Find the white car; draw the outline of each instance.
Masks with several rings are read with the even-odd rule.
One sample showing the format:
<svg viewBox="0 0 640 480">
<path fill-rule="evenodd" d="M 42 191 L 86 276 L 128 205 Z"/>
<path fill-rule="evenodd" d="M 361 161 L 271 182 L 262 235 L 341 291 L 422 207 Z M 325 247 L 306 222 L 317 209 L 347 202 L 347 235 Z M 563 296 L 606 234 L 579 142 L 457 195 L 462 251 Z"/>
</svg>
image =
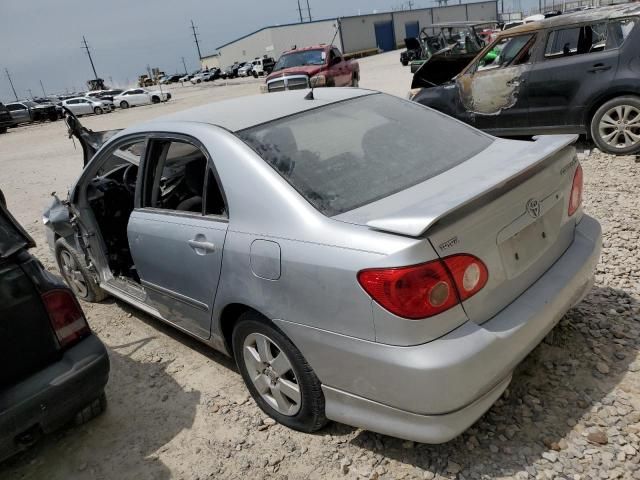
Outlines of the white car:
<svg viewBox="0 0 640 480">
<path fill-rule="evenodd" d="M 61 102 L 61 106 L 68 108 L 73 114 L 77 116 L 89 114 L 99 114 L 111 112 L 114 108 L 112 102 L 85 97 L 78 97 L 65 100 Z"/>
<path fill-rule="evenodd" d="M 253 64 L 252 63 L 248 63 L 238 69 L 238 76 L 242 77 L 246 77 L 252 75 Z"/>
<path fill-rule="evenodd" d="M 114 103 L 121 108 L 125 109 L 131 106 L 145 105 L 155 103 L 165 102 L 171 98 L 171 94 L 157 90 L 150 90 L 143 88 L 135 88 L 133 89 L 129 89 L 114 97 Z"/>
<path fill-rule="evenodd" d="M 211 70 L 209 71 L 200 73 L 191 78 L 190 81 L 193 84 L 197 84 L 202 82 L 206 82 L 212 80 L 214 76 L 215 70 Z"/>
</svg>

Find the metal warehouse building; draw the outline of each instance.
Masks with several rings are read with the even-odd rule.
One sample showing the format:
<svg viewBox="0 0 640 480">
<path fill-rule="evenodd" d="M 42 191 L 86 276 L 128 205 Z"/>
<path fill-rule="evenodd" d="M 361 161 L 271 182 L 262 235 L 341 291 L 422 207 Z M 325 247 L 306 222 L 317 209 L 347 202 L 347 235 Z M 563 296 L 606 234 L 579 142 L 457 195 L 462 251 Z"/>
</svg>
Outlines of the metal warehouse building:
<svg viewBox="0 0 640 480">
<path fill-rule="evenodd" d="M 481 2 L 439 7 L 362 15 L 266 27 L 218 47 L 217 54 L 202 58 L 202 67 L 226 66 L 238 61 L 247 61 L 266 54 L 277 59 L 283 52 L 295 46 L 301 47 L 321 43 L 328 43 L 332 40 L 346 54 L 354 54 L 363 53 L 376 48 L 386 51 L 404 46 L 404 38 L 417 36 L 421 29 L 433 24 L 457 21 L 494 21 L 498 19 L 497 1 Z"/>
</svg>

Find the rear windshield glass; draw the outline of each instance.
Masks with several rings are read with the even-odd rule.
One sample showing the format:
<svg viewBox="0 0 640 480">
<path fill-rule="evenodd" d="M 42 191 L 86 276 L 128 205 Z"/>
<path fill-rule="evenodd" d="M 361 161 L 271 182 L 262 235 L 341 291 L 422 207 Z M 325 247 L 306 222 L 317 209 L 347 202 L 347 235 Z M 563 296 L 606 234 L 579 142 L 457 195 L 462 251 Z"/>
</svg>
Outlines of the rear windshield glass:
<svg viewBox="0 0 640 480">
<path fill-rule="evenodd" d="M 338 215 L 410 187 L 448 170 L 488 147 L 493 142 L 492 138 L 459 122 L 414 103 L 383 94 L 375 94 L 330 105 L 241 131 L 237 134 L 281 175 L 308 201 L 326 216 Z"/>
</svg>

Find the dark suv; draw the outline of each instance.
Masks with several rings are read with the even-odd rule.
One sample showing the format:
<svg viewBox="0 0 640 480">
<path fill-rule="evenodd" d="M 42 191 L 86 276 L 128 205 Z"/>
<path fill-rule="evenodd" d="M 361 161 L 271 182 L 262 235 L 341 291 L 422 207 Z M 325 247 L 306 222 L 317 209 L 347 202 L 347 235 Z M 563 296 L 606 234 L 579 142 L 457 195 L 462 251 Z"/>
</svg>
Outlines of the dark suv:
<svg viewBox="0 0 640 480">
<path fill-rule="evenodd" d="M 9 111 L 4 104 L 0 102 L 0 134 L 7 132 L 8 127 L 13 126 L 13 121 Z"/>
<path fill-rule="evenodd" d="M 4 198 L 0 190 L 0 366 L 0 461 L 32 444 L 41 434 L 50 432 L 73 419 L 83 422 L 101 412 L 105 406 L 104 388 L 109 375 L 109 359 L 104 345 L 91 331 L 78 302 L 69 288 L 60 280 L 45 270 L 39 261 L 27 251 L 36 244 L 6 209 Z"/>
<path fill-rule="evenodd" d="M 640 36 L 640 4 L 625 4 L 562 15 L 506 30 L 479 54 L 456 78 L 437 86 L 415 76 L 412 88 L 412 100 L 446 113 L 494 135 L 513 136 L 555 133 L 569 133 L 588 134 L 602 151 L 617 154 L 634 154 L 640 152 Z"/>
</svg>

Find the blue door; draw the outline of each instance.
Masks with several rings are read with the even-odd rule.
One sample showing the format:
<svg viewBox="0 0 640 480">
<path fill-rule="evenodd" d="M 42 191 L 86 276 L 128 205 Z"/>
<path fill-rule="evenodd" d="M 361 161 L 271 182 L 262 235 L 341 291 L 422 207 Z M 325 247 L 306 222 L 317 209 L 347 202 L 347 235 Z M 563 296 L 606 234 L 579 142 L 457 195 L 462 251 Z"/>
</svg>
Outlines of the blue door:
<svg viewBox="0 0 640 480">
<path fill-rule="evenodd" d="M 395 45 L 392 20 L 387 22 L 378 22 L 374 24 L 375 30 L 376 43 L 377 47 L 384 51 L 389 51 L 395 49 Z"/>
<path fill-rule="evenodd" d="M 405 25 L 405 38 L 415 38 L 419 37 L 419 24 L 418 20 L 413 22 L 406 22 Z"/>
</svg>

